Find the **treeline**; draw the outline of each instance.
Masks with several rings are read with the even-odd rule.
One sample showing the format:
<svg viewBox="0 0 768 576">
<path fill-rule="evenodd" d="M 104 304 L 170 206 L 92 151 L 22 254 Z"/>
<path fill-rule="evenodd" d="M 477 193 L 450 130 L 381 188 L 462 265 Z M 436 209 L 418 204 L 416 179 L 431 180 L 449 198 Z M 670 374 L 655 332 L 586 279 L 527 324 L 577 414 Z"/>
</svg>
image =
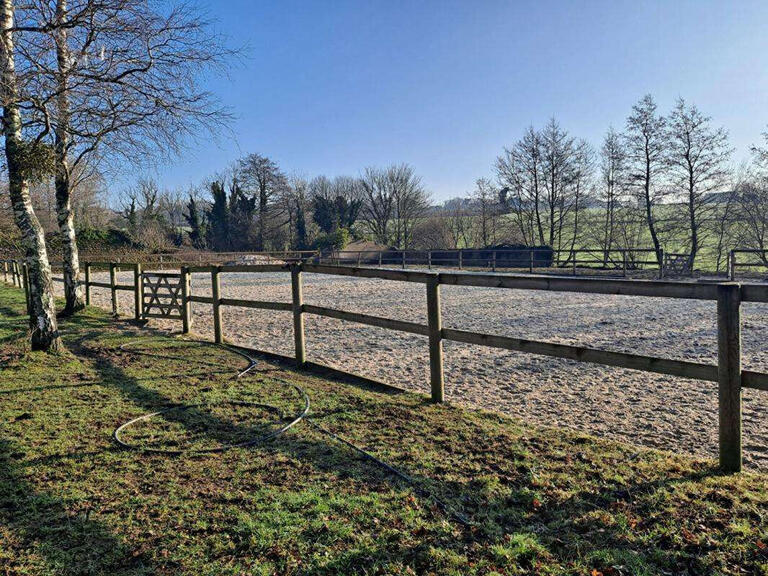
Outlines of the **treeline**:
<svg viewBox="0 0 768 576">
<path fill-rule="evenodd" d="M 430 209 L 430 197 L 412 167 L 406 164 L 365 168 L 359 176 L 338 176 L 331 178 L 322 175 L 311 178 L 293 174 L 289 176 L 270 158 L 254 153 L 241 158 L 229 169 L 183 195 L 172 191 L 161 191 L 152 179 L 142 179 L 123 195 L 119 215 L 110 225 L 126 231 L 126 237 L 136 246 L 152 252 L 163 252 L 184 245 L 218 251 L 275 251 L 343 248 L 352 240 L 370 240 L 384 246 L 412 248 L 416 240 L 418 226 L 427 216 Z"/>
</svg>

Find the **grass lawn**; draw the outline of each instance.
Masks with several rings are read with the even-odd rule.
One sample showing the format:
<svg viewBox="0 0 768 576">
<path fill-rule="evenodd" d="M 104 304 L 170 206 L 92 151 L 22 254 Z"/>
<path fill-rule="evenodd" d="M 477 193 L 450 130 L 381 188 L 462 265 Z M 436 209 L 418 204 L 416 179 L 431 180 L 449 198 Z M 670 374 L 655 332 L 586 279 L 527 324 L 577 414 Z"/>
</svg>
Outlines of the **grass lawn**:
<svg viewBox="0 0 768 576">
<path fill-rule="evenodd" d="M 68 352 L 53 356 L 26 351 L 24 343 L 23 293 L 0 286 L 0 574 L 589 574 L 768 574 L 768 476 L 755 474 L 719 476 L 711 462 L 609 442 L 577 433 L 529 425 L 492 413 L 429 404 L 424 396 L 390 392 L 294 372 L 288 367 L 262 359 L 253 375 L 232 381 L 231 375 L 247 363 L 226 349 L 179 341 L 92 310 L 60 324 Z M 291 414 L 301 410 L 301 397 L 284 382 L 300 384 L 312 399 L 311 415 L 318 423 L 405 471 L 454 510 L 473 520 L 470 527 L 456 522 L 429 498 L 303 421 L 278 438 L 256 446 L 203 455 L 169 456 L 121 449 L 112 438 L 113 429 L 131 418 L 178 402 L 205 403 L 185 411 L 175 410 L 126 430 L 126 440 L 141 445 L 157 441 L 170 448 L 213 446 L 220 442 L 243 441 L 273 429 L 276 417 L 269 409 L 232 402 L 272 404 Z M 152 348 L 168 357 L 161 359 L 135 353 Z M 139 337 L 127 351 L 118 347 Z"/>
</svg>

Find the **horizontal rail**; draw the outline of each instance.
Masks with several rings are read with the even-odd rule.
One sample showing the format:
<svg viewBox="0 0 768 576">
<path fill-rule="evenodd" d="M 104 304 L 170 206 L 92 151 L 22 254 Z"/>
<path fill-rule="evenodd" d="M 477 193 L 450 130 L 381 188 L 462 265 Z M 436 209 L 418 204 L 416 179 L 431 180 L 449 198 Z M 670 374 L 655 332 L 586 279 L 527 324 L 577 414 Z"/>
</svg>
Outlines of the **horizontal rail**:
<svg viewBox="0 0 768 576">
<path fill-rule="evenodd" d="M 222 265 L 217 267 L 221 273 L 246 273 L 251 272 L 255 273 L 266 272 L 274 272 L 287 271 L 288 269 L 287 264 L 256 264 L 252 265 Z"/>
<path fill-rule="evenodd" d="M 745 370 L 742 373 L 742 386 L 748 388 L 766 391 L 768 391 L 768 374 Z"/>
<path fill-rule="evenodd" d="M 374 278 L 390 280 L 422 283 L 426 283 L 427 279 L 434 276 L 436 274 L 426 272 L 377 268 L 366 268 L 347 266 L 336 266 L 305 263 L 301 265 L 301 270 L 306 272 L 324 274 L 359 277 L 366 278 Z"/>
<path fill-rule="evenodd" d="M 279 311 L 292 311 L 292 304 L 283 302 L 263 301 L 249 300 L 226 298 L 220 298 L 220 305 L 225 306 L 242 307 L 246 308 L 272 310 Z M 211 298 L 211 304 L 214 299 Z"/>
<path fill-rule="evenodd" d="M 199 296 L 191 295 L 187 297 L 190 302 L 209 304 L 213 304 L 213 298 L 211 297 Z"/>
<path fill-rule="evenodd" d="M 302 312 L 368 325 L 381 328 L 427 336 L 429 332 L 428 326 L 416 323 L 345 311 L 312 305 L 304 304 L 302 307 Z"/>
<path fill-rule="evenodd" d="M 710 300 L 715 300 L 717 296 L 717 284 L 705 284 L 642 280 L 615 280 L 584 278 L 550 277 L 535 277 L 528 275 L 510 275 L 467 273 L 452 273 L 439 273 L 439 283 L 449 285 L 554 291 L 615 295 L 658 297 Z"/>
<path fill-rule="evenodd" d="M 148 318 L 154 318 L 170 320 L 180 320 L 183 316 L 176 314 L 172 315 L 168 315 L 156 313 L 144 313 L 141 317 Z"/>
<path fill-rule="evenodd" d="M 709 381 L 717 381 L 718 369 L 716 365 L 711 365 L 610 351 L 560 344 L 527 340 L 497 335 L 484 334 L 452 329 L 442 329 L 443 339 L 459 342 L 578 361 L 663 374 Z"/>
</svg>

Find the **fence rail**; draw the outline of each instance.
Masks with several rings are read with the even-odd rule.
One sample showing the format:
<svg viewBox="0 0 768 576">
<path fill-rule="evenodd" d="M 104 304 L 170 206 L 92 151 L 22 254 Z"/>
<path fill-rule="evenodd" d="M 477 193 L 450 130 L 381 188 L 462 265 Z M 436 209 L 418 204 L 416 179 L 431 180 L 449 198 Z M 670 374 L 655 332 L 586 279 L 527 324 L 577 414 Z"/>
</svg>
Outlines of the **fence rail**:
<svg viewBox="0 0 768 576">
<path fill-rule="evenodd" d="M 297 261 L 289 264 L 180 266 L 178 274 L 182 288 L 181 312 L 184 332 L 190 332 L 192 323 L 191 308 L 192 303 L 210 305 L 213 309 L 214 341 L 223 343 L 225 332 L 220 308 L 229 306 L 292 312 L 296 361 L 299 368 L 306 365 L 304 314 L 310 314 L 428 337 L 429 345 L 431 397 L 436 403 L 444 400 L 443 352 L 441 343 L 445 340 L 610 366 L 689 378 L 718 383 L 720 465 L 726 471 L 739 471 L 742 465 L 741 412 L 741 391 L 746 388 L 768 391 L 768 374 L 741 369 L 741 303 L 746 302 L 768 302 L 768 285 L 728 282 L 693 283 L 657 280 L 604 279 L 465 272 L 445 272 L 328 265 Z M 717 302 L 718 364 L 709 364 L 548 342 L 528 340 L 502 335 L 473 332 L 441 326 L 440 285 L 568 292 L 593 294 L 704 300 Z M 426 289 L 427 324 L 398 320 L 304 303 L 302 275 L 306 273 L 377 279 L 424 284 Z M 221 295 L 220 274 L 265 273 L 290 273 L 292 299 L 291 303 L 227 298 Z M 142 263 L 89 262 L 84 265 L 86 298 L 90 303 L 90 291 L 93 287 L 110 288 L 113 312 L 118 313 L 117 290 L 133 290 L 135 294 L 135 319 L 141 319 Z M 193 273 L 210 274 L 211 297 L 192 294 L 190 278 Z M 119 270 L 134 270 L 134 285 L 123 285 L 116 283 Z M 96 282 L 90 278 L 94 267 L 110 271 L 110 283 Z M 9 270 L 15 280 L 24 276 L 18 263 L 8 265 L 4 262 L 3 271 Z"/>
</svg>

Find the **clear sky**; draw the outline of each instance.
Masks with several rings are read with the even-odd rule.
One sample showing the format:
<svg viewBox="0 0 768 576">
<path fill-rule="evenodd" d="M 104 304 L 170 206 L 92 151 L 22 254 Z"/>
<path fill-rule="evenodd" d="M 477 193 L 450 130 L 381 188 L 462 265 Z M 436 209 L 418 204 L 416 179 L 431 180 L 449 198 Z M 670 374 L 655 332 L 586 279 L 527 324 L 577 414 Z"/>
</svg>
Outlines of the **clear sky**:
<svg viewBox="0 0 768 576">
<path fill-rule="evenodd" d="M 312 1 L 197 0 L 215 19 L 231 45 L 247 45 L 246 58 L 232 70 L 231 79 L 216 79 L 209 86 L 235 114 L 234 139 L 225 136 L 215 148 L 194 145 L 183 158 L 157 172 L 163 186 L 184 188 L 221 169 L 243 153 L 258 152 L 276 160 L 285 171 L 314 175 L 358 174 L 364 166 L 404 162 L 412 164 L 437 201 L 468 192 L 477 178 L 491 175 L 494 158 L 530 124 L 540 127 L 553 114 L 570 133 L 598 145 L 609 124 L 621 129 L 633 103 L 650 91 L 665 112 L 682 95 L 729 129 L 738 160 L 746 157 L 749 145 L 757 142 L 768 123 L 768 0 L 755 1 L 516 1 Z"/>
</svg>

